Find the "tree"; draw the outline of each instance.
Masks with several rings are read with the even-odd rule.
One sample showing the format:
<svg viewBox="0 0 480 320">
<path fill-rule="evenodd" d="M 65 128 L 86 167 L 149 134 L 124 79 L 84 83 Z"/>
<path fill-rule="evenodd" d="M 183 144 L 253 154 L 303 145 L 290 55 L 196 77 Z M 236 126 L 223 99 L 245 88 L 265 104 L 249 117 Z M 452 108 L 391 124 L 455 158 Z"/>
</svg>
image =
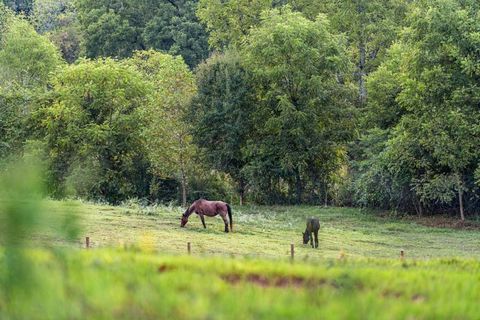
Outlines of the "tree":
<svg viewBox="0 0 480 320">
<path fill-rule="evenodd" d="M 247 184 L 243 170 L 247 163 L 245 148 L 249 134 L 252 129 L 250 119 L 255 103 L 253 86 L 250 77 L 241 64 L 240 58 L 237 52 L 230 51 L 225 54 L 216 54 L 198 67 L 196 72 L 198 92 L 194 99 L 190 113 L 193 121 L 193 140 L 200 149 L 199 153 L 203 155 L 205 162 L 215 169 L 229 174 L 236 183 L 241 205 L 244 201 Z"/>
<path fill-rule="evenodd" d="M 151 48 L 172 54 L 180 54 L 192 68 L 208 55 L 207 34 L 196 18 L 195 13 L 197 2 L 186 0 L 155 1 L 145 0 L 138 1 L 134 0 L 77 0 L 77 6 L 80 24 L 85 38 L 85 50 L 88 57 L 106 56 L 123 58 L 130 57 L 135 50 L 143 50 Z"/>
<path fill-rule="evenodd" d="M 187 201 L 187 193 L 188 173 L 192 166 L 193 156 L 195 151 L 190 133 L 190 124 L 184 121 L 190 102 L 196 91 L 196 88 L 193 75 L 181 57 L 175 57 L 150 50 L 136 52 L 133 57 L 127 63 L 133 66 L 140 72 L 153 84 L 155 91 L 152 102 L 142 107 L 142 118 L 145 123 L 143 134 L 148 156 L 155 174 L 163 178 L 175 178 L 180 180 L 182 189 L 182 205 L 185 206 Z"/>
<path fill-rule="evenodd" d="M 376 69 L 381 62 L 386 51 L 394 41 L 396 39 L 398 31 L 403 27 L 402 23 L 406 13 L 408 1 L 400 0 L 350 0 L 342 1 L 330 0 L 320 1 L 298 0 L 290 0 L 292 7 L 302 12 L 311 19 L 315 19 L 319 13 L 327 14 L 330 19 L 333 28 L 338 32 L 345 33 L 348 39 L 351 57 L 356 66 L 356 70 L 355 75 L 358 82 L 358 102 L 363 107 L 367 99 L 367 89 L 365 80 L 367 75 Z"/>
<path fill-rule="evenodd" d="M 373 108 L 369 115 L 379 114 L 377 125 L 381 125 L 391 132 L 384 150 L 386 165 L 393 179 L 408 187 L 419 213 L 426 207 L 434 208 L 439 204 L 451 205 L 456 197 L 461 219 L 465 219 L 464 200 L 465 192 L 471 192 L 475 189 L 474 178 L 479 159 L 479 126 L 480 114 L 478 110 L 480 99 L 478 92 L 478 84 L 480 78 L 478 56 L 478 41 L 477 36 L 480 26 L 476 17 L 479 5 L 473 1 L 458 2 L 451 0 L 427 0 L 419 3 L 412 8 L 407 20 L 408 27 L 402 32 L 399 43 L 392 48 L 388 60 L 371 76 L 372 91 L 385 91 L 372 97 L 369 106 Z M 393 111 L 396 115 L 387 121 L 383 115 Z M 386 109 L 382 112 L 378 112 L 383 104 Z"/>
<path fill-rule="evenodd" d="M 79 63 L 63 68 L 52 80 L 52 95 L 43 100 L 43 106 L 37 110 L 34 116 L 39 134 L 44 137 L 50 162 L 49 167 L 51 192 L 57 196 L 65 195 L 66 181 L 77 182 L 77 179 L 67 179 L 71 175 L 82 178 L 73 188 L 76 195 L 102 199 L 115 203 L 123 199 L 135 196 L 141 197 L 148 194 L 148 164 L 143 156 L 144 150 L 139 128 L 141 127 L 139 108 L 149 102 L 150 88 L 138 72 L 111 59 L 90 61 L 82 59 Z M 87 177 L 93 178 L 88 182 Z"/>
<path fill-rule="evenodd" d="M 74 0 L 35 0 L 33 4 L 33 9 L 30 19 L 39 33 L 45 35 L 58 47 L 61 52 L 63 57 L 67 62 L 72 63 L 79 57 L 80 53 L 81 34 L 76 11 L 74 4 Z"/>
<path fill-rule="evenodd" d="M 20 152 L 27 135 L 27 121 L 36 99 L 46 91 L 49 74 L 55 70 L 61 63 L 61 59 L 55 47 L 44 37 L 38 35 L 30 24 L 24 19 L 5 14 L 6 19 L 1 36 L 0 51 L 0 158 Z"/>
<path fill-rule="evenodd" d="M 248 169 L 250 181 L 254 181 L 257 188 L 268 194 L 283 194 L 278 190 L 284 182 L 290 198 L 294 195 L 297 203 L 302 201 L 305 187 L 309 185 L 313 194 L 317 192 L 319 183 L 330 173 L 340 167 L 345 142 L 350 138 L 351 119 L 350 104 L 351 91 L 348 82 L 349 65 L 342 39 L 331 32 L 326 17 L 321 15 L 314 21 L 307 20 L 299 13 L 292 12 L 288 7 L 263 12 L 261 25 L 251 30 L 242 51 L 245 56 L 245 68 L 252 72 L 256 86 L 256 94 L 259 100 L 253 118 L 255 131 L 248 144 L 248 155 L 250 159 Z"/>
<path fill-rule="evenodd" d="M 210 35 L 209 40 L 210 46 L 217 49 L 223 49 L 230 45 L 238 45 L 243 37 L 247 35 L 251 27 L 256 26 L 260 23 L 262 11 L 272 8 L 272 0 L 230 0 L 226 1 L 216 0 L 200 0 L 198 7 L 197 14 L 201 21 L 205 26 Z"/>
<path fill-rule="evenodd" d="M 181 55 L 187 64 L 192 68 L 196 66 L 203 60 L 208 57 L 208 36 L 205 30 L 198 20 L 195 14 L 197 3 L 196 1 L 177 1 L 173 7 L 170 3 L 165 3 L 157 15 L 147 23 L 143 32 L 143 36 L 147 47 L 174 55 Z"/>
<path fill-rule="evenodd" d="M 18 14 L 22 13 L 28 16 L 31 13 L 33 0 L 3 0 L 3 3 L 12 10 L 16 13 Z"/>
</svg>

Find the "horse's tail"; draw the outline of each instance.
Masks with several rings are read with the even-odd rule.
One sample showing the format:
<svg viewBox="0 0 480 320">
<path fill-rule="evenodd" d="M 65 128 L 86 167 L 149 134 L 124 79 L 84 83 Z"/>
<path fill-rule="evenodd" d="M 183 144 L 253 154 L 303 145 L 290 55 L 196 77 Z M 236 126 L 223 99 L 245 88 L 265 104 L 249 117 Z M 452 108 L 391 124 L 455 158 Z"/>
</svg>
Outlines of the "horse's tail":
<svg viewBox="0 0 480 320">
<path fill-rule="evenodd" d="M 227 205 L 226 203 L 229 218 L 230 224 L 230 231 L 234 232 L 233 231 L 233 226 L 232 213 L 231 208 L 228 203 Z"/>
</svg>

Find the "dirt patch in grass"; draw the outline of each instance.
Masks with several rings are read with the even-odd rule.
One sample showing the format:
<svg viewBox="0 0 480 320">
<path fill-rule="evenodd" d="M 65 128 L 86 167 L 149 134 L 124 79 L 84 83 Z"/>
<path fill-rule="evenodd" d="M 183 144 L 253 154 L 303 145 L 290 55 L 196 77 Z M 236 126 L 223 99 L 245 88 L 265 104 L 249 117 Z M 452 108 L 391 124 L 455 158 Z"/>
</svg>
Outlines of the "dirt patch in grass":
<svg viewBox="0 0 480 320">
<path fill-rule="evenodd" d="M 262 287 L 271 287 L 284 288 L 288 287 L 301 288 L 310 287 L 308 288 L 316 287 L 328 284 L 327 280 L 319 279 L 310 279 L 294 276 L 280 276 L 271 278 L 263 275 L 257 274 L 248 274 L 244 275 L 232 274 L 222 275 L 223 280 L 231 284 L 245 283 L 245 282 L 253 284 Z"/>
<path fill-rule="evenodd" d="M 176 267 L 169 265 L 161 264 L 163 265 L 160 265 L 157 269 L 158 272 L 161 273 L 162 273 L 175 270 L 176 268 Z"/>
<path fill-rule="evenodd" d="M 472 221 L 463 221 L 447 216 L 427 216 L 423 217 L 413 216 L 409 216 L 404 218 L 406 219 L 428 227 L 443 228 L 457 229 L 464 230 L 480 230 L 480 223 Z"/>
</svg>

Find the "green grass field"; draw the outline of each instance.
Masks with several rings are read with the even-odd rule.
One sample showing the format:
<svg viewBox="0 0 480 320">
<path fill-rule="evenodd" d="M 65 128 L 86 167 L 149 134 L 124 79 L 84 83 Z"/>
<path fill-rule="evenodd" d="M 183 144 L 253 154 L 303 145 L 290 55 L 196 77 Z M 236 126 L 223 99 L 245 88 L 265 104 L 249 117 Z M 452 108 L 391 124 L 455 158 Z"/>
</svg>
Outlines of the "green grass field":
<svg viewBox="0 0 480 320">
<path fill-rule="evenodd" d="M 67 242 L 55 237 L 55 229 L 62 225 L 52 223 L 50 229 L 32 234 L 34 246 L 29 252 L 29 286 L 16 288 L 9 297 L 8 290 L 0 290 L 0 319 L 476 319 L 480 318 L 478 303 L 480 299 L 480 234 L 478 230 L 460 230 L 426 227 L 409 220 L 400 220 L 354 209 L 306 207 L 233 207 L 234 233 L 224 234 L 221 218 L 206 218 L 207 230 L 203 229 L 197 216 L 192 216 L 186 228 L 179 228 L 180 209 L 173 207 L 143 208 L 136 205 L 117 207 L 80 203 L 51 202 L 47 206 L 49 216 L 61 217 L 66 210 L 76 212 L 82 227 L 81 236 L 77 241 Z M 307 216 L 317 216 L 321 219 L 320 249 L 313 249 L 301 243 L 301 233 Z M 8 283 L 9 270 L 5 270 L 6 263 L 0 263 L 0 282 Z M 293 264 L 289 260 L 290 243 L 295 243 L 296 255 Z M 89 236 L 93 244 L 90 250 L 84 250 L 84 236 Z M 192 242 L 192 256 L 186 256 L 186 242 Z M 401 260 L 398 253 L 405 249 L 406 258 Z M 0 252 L 0 262 L 7 256 Z"/>
<path fill-rule="evenodd" d="M 355 258 L 397 258 L 402 248 L 408 258 L 422 259 L 429 258 L 454 257 L 480 258 L 480 232 L 473 230 L 459 230 L 427 227 L 408 220 L 403 221 L 390 217 L 383 217 L 357 209 L 345 208 L 301 207 L 233 207 L 234 233 L 225 234 L 223 230 L 223 222 L 220 217 L 206 218 L 207 229 L 203 229 L 199 218 L 194 213 L 190 218 L 186 228 L 180 228 L 180 217 L 183 211 L 177 207 L 144 208 L 134 205 L 127 207 L 102 206 L 90 204 L 79 204 L 69 207 L 78 213 L 82 226 L 83 236 L 89 236 L 94 247 L 121 247 L 135 244 L 163 254 L 186 254 L 187 242 L 191 242 L 193 253 L 197 255 L 213 255 L 267 258 L 288 258 L 291 242 L 295 245 L 297 258 L 302 259 L 321 259 L 338 257 L 341 251 L 348 257 Z M 313 250 L 310 246 L 302 244 L 302 232 L 305 228 L 305 219 L 310 216 L 318 217 L 322 223 L 319 238 L 319 249 Z M 53 202 L 49 206 L 52 214 L 60 214 L 66 209 L 63 203 Z M 83 237 L 75 246 L 84 245 Z M 56 241 L 51 239 L 44 235 L 44 241 Z"/>
</svg>

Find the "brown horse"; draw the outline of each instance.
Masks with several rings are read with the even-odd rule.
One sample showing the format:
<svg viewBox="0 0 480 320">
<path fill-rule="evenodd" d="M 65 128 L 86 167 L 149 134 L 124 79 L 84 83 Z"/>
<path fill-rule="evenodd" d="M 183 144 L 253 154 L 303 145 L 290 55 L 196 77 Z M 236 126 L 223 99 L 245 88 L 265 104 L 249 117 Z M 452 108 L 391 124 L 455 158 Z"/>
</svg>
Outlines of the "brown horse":
<svg viewBox="0 0 480 320">
<path fill-rule="evenodd" d="M 228 220 L 230 221 L 230 230 L 233 231 L 232 220 L 232 215 L 230 206 L 226 203 L 221 201 L 209 201 L 204 199 L 200 199 L 193 202 L 190 207 L 186 210 L 181 219 L 181 227 L 183 227 L 187 224 L 189 216 L 194 212 L 199 215 L 203 225 L 205 229 L 206 227 L 204 219 L 204 216 L 215 217 L 217 214 L 221 216 L 224 222 L 225 226 L 225 232 L 229 232 L 228 225 Z M 227 219 L 227 213 L 229 218 Z"/>
</svg>

